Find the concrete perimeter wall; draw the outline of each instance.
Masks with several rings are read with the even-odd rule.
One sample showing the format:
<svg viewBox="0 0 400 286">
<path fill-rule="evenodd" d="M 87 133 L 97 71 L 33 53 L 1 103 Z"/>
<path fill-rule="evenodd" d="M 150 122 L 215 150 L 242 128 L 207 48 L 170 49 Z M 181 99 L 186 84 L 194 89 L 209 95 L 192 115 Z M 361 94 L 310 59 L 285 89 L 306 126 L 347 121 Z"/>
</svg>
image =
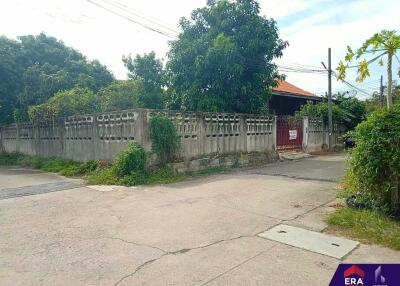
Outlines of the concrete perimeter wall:
<svg viewBox="0 0 400 286">
<path fill-rule="evenodd" d="M 213 113 L 198 113 L 157 110 L 136 109 L 131 110 L 89 115 L 70 117 L 64 120 L 36 123 L 20 123 L 1 127 L 1 141 L 2 149 L 7 152 L 18 152 L 29 155 L 54 156 L 81 161 L 93 159 L 106 160 L 113 160 L 117 153 L 126 147 L 129 142 L 134 140 L 140 144 L 147 150 L 151 150 L 148 128 L 149 120 L 152 114 L 161 113 L 168 115 L 175 125 L 181 137 L 181 156 L 187 159 L 197 158 L 211 154 L 227 154 L 235 152 L 253 152 L 274 151 L 276 143 L 275 117 L 256 115 Z"/>
<path fill-rule="evenodd" d="M 329 136 L 328 127 L 321 118 L 303 118 L 303 147 L 304 151 L 309 153 L 322 151 L 323 150 L 327 150 L 329 145 Z M 332 135 L 333 137 L 333 146 L 334 150 L 342 148 L 342 144 L 341 137 L 345 132 L 344 127 L 334 123 Z"/>
<path fill-rule="evenodd" d="M 181 138 L 181 157 L 187 160 L 195 159 L 217 154 L 223 155 L 238 152 L 246 153 L 261 152 L 276 152 L 276 116 L 269 116 L 242 114 L 182 112 L 162 110 L 137 109 L 124 111 L 70 117 L 56 121 L 41 122 L 36 124 L 27 122 L 0 127 L 0 148 L 7 152 L 17 152 L 30 155 L 36 155 L 48 157 L 52 156 L 81 161 L 94 159 L 99 160 L 113 160 L 118 152 L 126 148 L 129 142 L 134 140 L 140 144 L 147 150 L 151 150 L 148 127 L 149 121 L 152 115 L 162 113 L 167 115 L 174 123 Z M 303 146 L 306 151 L 320 151 L 328 142 L 328 134 L 321 120 L 315 119 L 304 119 L 304 138 Z"/>
</svg>

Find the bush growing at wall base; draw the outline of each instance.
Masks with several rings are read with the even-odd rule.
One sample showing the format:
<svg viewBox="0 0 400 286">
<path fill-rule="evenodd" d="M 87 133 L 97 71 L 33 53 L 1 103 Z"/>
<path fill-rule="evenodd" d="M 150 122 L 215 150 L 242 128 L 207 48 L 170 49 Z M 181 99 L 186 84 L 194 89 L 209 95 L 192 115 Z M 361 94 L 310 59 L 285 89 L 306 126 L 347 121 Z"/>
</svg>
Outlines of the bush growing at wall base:
<svg viewBox="0 0 400 286">
<path fill-rule="evenodd" d="M 150 120 L 149 128 L 150 130 L 150 136 L 152 147 L 152 151 L 156 154 L 159 161 L 161 165 L 165 165 L 173 160 L 180 146 L 180 139 L 176 129 L 173 123 L 167 116 L 163 115 L 154 115 Z"/>
<path fill-rule="evenodd" d="M 396 105 L 391 112 L 385 109 L 378 110 L 370 115 L 367 120 L 358 125 L 353 134 L 356 141 L 356 146 L 351 152 L 351 156 L 349 160 L 349 168 L 346 177 L 346 187 L 349 189 L 350 195 L 348 199 L 350 206 L 364 206 L 368 208 L 378 209 L 384 212 L 394 215 L 399 215 L 399 193 L 400 171 L 400 105 Z"/>
<path fill-rule="evenodd" d="M 127 148 L 119 153 L 113 163 L 113 169 L 116 175 L 122 178 L 135 172 L 144 172 L 146 168 L 147 160 L 147 155 L 144 149 L 138 144 L 133 142 L 129 144 Z"/>
</svg>

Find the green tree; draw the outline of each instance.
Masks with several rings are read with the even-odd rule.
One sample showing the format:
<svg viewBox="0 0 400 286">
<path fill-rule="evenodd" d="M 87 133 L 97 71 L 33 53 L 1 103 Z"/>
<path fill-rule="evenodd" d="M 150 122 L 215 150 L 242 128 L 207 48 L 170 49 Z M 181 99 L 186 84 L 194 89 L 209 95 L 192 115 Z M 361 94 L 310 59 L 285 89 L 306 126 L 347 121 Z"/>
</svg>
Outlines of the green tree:
<svg viewBox="0 0 400 286">
<path fill-rule="evenodd" d="M 363 45 L 355 52 L 348 46 L 348 52 L 345 58 L 346 66 L 341 60 L 337 69 L 339 73 L 338 77 L 339 81 L 345 79 L 346 75 L 346 70 L 350 67 L 348 63 L 352 62 L 354 58 L 357 60 L 366 55 L 379 53 L 380 54 L 369 60 L 363 59 L 358 63 L 358 77 L 355 79 L 359 82 L 361 82 L 370 75 L 369 70 L 369 65 L 377 60 L 383 66 L 383 57 L 387 54 L 387 69 L 388 85 L 387 106 L 389 110 L 391 109 L 393 104 L 392 93 L 392 61 L 397 52 L 400 47 L 400 35 L 397 35 L 397 31 L 391 31 L 383 30 L 365 41 Z"/>
<path fill-rule="evenodd" d="M 366 115 L 366 110 L 364 102 L 361 101 L 356 98 L 352 97 L 346 98 L 341 96 L 338 100 L 339 102 L 333 104 L 332 113 L 333 122 L 344 125 L 347 130 L 352 130 L 361 122 L 365 119 Z M 325 100 L 315 104 L 310 102 L 302 106 L 300 110 L 296 114 L 296 116 L 303 117 L 307 116 L 308 117 L 323 118 L 324 122 L 328 122 L 328 102 Z"/>
<path fill-rule="evenodd" d="M 256 0 L 249 0 L 221 1 L 209 0 L 206 7 L 194 10 L 191 15 L 191 19 L 182 18 L 180 24 L 182 31 L 178 40 L 172 42 L 168 57 L 167 69 L 169 85 L 169 106 L 174 109 L 184 109 L 197 111 L 216 111 L 256 113 L 267 109 L 267 103 L 271 94 L 267 87 L 276 85 L 274 79 L 278 77 L 276 66 L 271 62 L 276 58 L 282 56 L 282 51 L 288 44 L 279 38 L 278 31 L 275 21 L 260 16 L 260 7 Z"/>
<path fill-rule="evenodd" d="M 96 91 L 105 86 L 109 85 L 113 80 L 113 76 L 106 68 L 97 61 L 89 61 L 81 54 L 77 51 L 64 45 L 64 43 L 42 33 L 36 36 L 31 35 L 19 37 L 17 41 L 9 39 L 5 37 L 0 37 L 0 75 L 1 79 L 0 84 L 0 122 L 7 123 L 13 121 L 12 114 L 16 115 L 15 120 L 26 120 L 28 107 L 44 103 L 58 91 L 70 89 L 76 87 L 88 88 Z"/>
<path fill-rule="evenodd" d="M 38 105 L 30 107 L 28 112 L 30 120 L 37 121 L 66 117 L 74 115 L 93 113 L 100 111 L 100 106 L 98 98 L 94 92 L 89 89 L 85 88 L 74 88 L 72 89 L 58 92 L 45 103 Z"/>
<path fill-rule="evenodd" d="M 0 124 L 5 124 L 13 122 L 13 113 L 17 103 L 17 94 L 20 93 L 23 87 L 21 80 L 23 69 L 21 62 L 21 47 L 18 42 L 4 37 L 0 37 Z"/>
<path fill-rule="evenodd" d="M 143 107 L 140 96 L 143 94 L 143 82 L 136 80 L 128 80 L 126 81 L 117 81 L 112 83 L 111 85 L 100 90 L 98 94 L 102 112 L 103 111 L 111 111 L 131 109 L 141 107 Z"/>
<path fill-rule="evenodd" d="M 140 96 L 140 101 L 144 107 L 156 109 L 163 108 L 163 94 L 164 76 L 163 65 L 161 60 L 157 59 L 154 52 L 148 53 L 150 54 L 138 55 L 133 59 L 131 55 L 127 56 L 123 56 L 123 61 L 125 66 L 129 71 L 128 75 L 130 79 L 139 80 L 143 82 L 143 91 Z"/>
</svg>

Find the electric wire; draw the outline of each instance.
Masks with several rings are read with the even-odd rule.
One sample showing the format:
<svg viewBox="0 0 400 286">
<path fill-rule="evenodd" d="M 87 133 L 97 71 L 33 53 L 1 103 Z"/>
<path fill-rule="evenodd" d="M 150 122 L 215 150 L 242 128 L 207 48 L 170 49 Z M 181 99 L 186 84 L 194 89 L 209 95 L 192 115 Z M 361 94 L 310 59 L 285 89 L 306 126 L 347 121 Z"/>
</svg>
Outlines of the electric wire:
<svg viewBox="0 0 400 286">
<path fill-rule="evenodd" d="M 88 2 L 108 12 L 131 22 L 140 26 L 144 28 L 162 35 L 168 37 L 172 39 L 177 39 L 177 36 L 171 34 L 152 27 L 151 27 L 148 25 L 133 19 L 122 14 L 91 0 L 85 0 Z"/>
</svg>

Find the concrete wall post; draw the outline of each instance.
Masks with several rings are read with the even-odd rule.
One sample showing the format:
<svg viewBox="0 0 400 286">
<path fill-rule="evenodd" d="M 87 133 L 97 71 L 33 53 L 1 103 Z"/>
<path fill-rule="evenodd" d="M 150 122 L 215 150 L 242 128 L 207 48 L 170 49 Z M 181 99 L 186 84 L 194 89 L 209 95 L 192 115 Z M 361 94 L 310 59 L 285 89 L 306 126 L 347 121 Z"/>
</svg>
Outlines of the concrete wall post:
<svg viewBox="0 0 400 286">
<path fill-rule="evenodd" d="M 205 153 L 205 148 L 206 142 L 205 144 L 206 136 L 206 127 L 205 118 L 204 114 L 198 113 L 196 114 L 197 122 L 197 133 L 198 147 L 198 151 L 200 155 L 204 155 L 206 152 Z"/>
<path fill-rule="evenodd" d="M 18 154 L 20 151 L 20 124 L 18 123 L 16 123 L 16 149 L 15 149 Z"/>
<path fill-rule="evenodd" d="M 239 124 L 239 130 L 240 142 L 242 142 L 242 151 L 247 152 L 248 150 L 248 149 L 247 142 L 248 144 L 247 135 L 247 121 L 246 123 L 247 116 L 245 115 L 240 115 Z"/>
<path fill-rule="evenodd" d="M 273 141 L 271 142 L 274 142 L 273 150 L 277 150 L 277 116 L 273 116 L 272 131 Z"/>
<path fill-rule="evenodd" d="M 98 150 L 100 150 L 100 139 L 98 122 L 96 113 L 93 116 L 91 135 L 92 149 L 93 147 L 92 153 L 96 159 L 97 158 L 98 158 L 100 154 L 98 154 Z"/>
<path fill-rule="evenodd" d="M 137 127 L 139 137 L 137 141 L 135 137 L 135 139 L 146 151 L 150 151 L 151 150 L 151 146 L 149 130 L 149 124 L 150 114 L 149 110 L 140 110 L 139 113 L 135 127 Z"/>
<path fill-rule="evenodd" d="M 5 151 L 3 143 L 4 131 L 3 127 L 1 125 L 0 127 L 0 152 L 4 152 Z"/>
<path fill-rule="evenodd" d="M 309 121 L 308 117 L 304 117 L 303 120 L 303 144 L 302 142 L 303 147 L 303 151 L 307 152 L 308 143 L 309 133 Z"/>
</svg>

